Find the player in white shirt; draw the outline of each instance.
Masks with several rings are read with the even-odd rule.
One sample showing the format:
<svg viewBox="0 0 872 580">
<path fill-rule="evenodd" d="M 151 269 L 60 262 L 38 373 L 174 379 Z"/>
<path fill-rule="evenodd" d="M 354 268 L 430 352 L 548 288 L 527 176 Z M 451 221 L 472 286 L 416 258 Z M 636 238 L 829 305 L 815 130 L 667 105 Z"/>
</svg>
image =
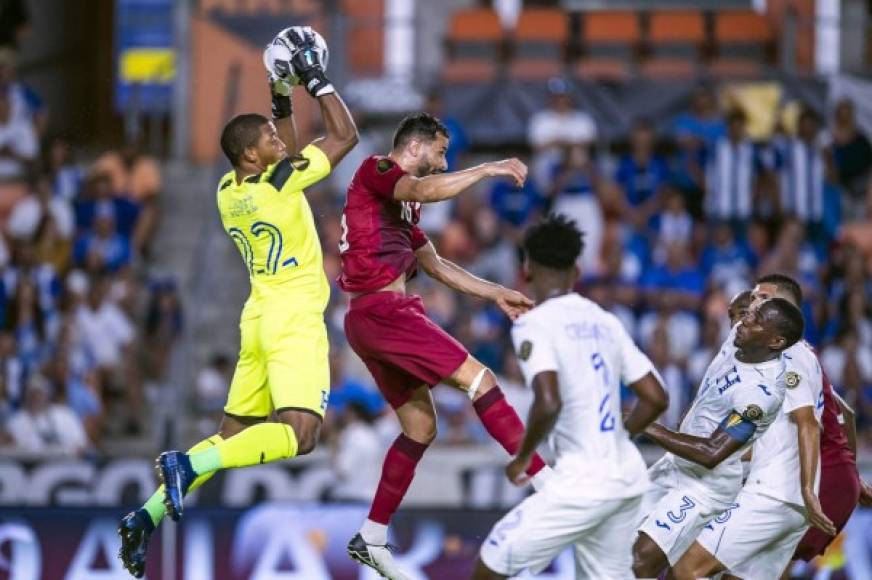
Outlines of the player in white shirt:
<svg viewBox="0 0 872 580">
<path fill-rule="evenodd" d="M 711 522 L 673 568 L 675 578 L 699 578 L 725 571 L 747 580 L 779 578 L 791 559 L 810 522 L 832 536 L 836 528 L 823 512 L 818 501 L 821 414 L 823 410 L 823 376 L 817 357 L 805 341 L 800 340 L 783 353 L 786 365 L 784 402 L 773 424 L 754 444 L 750 472 L 744 487 L 736 499 L 734 507 Z M 783 298 L 798 308 L 802 299 L 800 286 L 789 276 L 774 274 L 759 279 L 752 293 L 751 310 L 772 297 Z"/>
<path fill-rule="evenodd" d="M 722 349 L 711 364 L 677 433 L 657 424 L 651 426 L 644 432 L 668 452 L 648 470 L 653 484 L 645 498 L 647 516 L 641 525 L 634 549 L 634 571 L 638 577 L 656 577 L 669 565 L 675 565 L 709 521 L 730 509 L 742 486 L 741 456 L 774 421 L 785 395 L 785 365 L 781 353 L 801 339 L 804 327 L 802 313 L 788 301 L 773 297 L 749 312 L 735 328 L 734 349 Z"/>
<path fill-rule="evenodd" d="M 537 447 L 547 437 L 555 457 L 554 472 L 541 489 L 518 505 L 496 524 L 483 545 L 474 576 L 475 580 L 512 577 L 526 570 L 539 573 L 565 546 L 574 546 L 577 578 L 633 578 L 631 548 L 642 496 L 648 486 L 645 462 L 629 437 L 639 433 L 666 409 L 669 401 L 652 363 L 634 344 L 617 317 L 572 291 L 579 274 L 576 261 L 582 250 L 582 236 L 572 220 L 554 214 L 527 232 L 524 244 L 526 257 L 524 270 L 537 306 L 516 321 L 511 334 L 525 379 L 535 393 L 526 432 L 518 454 L 505 470 L 510 480 L 517 484 L 524 482 L 524 473 Z M 640 398 L 625 420 L 621 418 L 620 387 L 623 380 Z"/>
</svg>

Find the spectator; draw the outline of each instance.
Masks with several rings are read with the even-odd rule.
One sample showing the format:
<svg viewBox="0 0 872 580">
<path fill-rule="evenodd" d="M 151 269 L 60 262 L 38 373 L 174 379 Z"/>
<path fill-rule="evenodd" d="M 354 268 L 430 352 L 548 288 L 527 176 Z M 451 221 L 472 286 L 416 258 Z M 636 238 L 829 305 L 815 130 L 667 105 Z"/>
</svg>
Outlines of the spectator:
<svg viewBox="0 0 872 580">
<path fill-rule="evenodd" d="M 128 240 L 117 232 L 114 214 L 108 206 L 98 206 L 94 227 L 92 232 L 83 233 L 76 242 L 73 253 L 75 263 L 91 272 L 97 272 L 105 269 L 111 272 L 117 272 L 122 268 L 128 265 L 131 259 L 131 249 Z"/>
<path fill-rule="evenodd" d="M 142 411 L 142 387 L 139 375 L 139 368 L 134 358 L 136 333 L 132 321 L 116 303 L 110 299 L 109 293 L 113 279 L 106 273 L 98 273 L 91 281 L 86 301 L 78 306 L 74 313 L 75 323 L 76 348 L 82 351 L 80 355 L 90 357 L 93 361 L 103 387 L 104 398 L 112 393 L 120 393 L 126 405 L 121 416 L 127 418 L 126 429 L 132 434 L 140 431 L 144 417 Z"/>
<path fill-rule="evenodd" d="M 100 174 L 90 177 L 84 184 L 83 194 L 75 203 L 76 226 L 82 232 L 91 231 L 98 214 L 114 216 L 117 232 L 129 241 L 132 237 L 140 214 L 139 207 L 128 199 L 114 195 L 112 191 L 111 181 L 107 175 Z"/>
<path fill-rule="evenodd" d="M 825 372 L 834 385 L 839 385 L 849 393 L 848 401 L 854 403 L 861 398 L 863 389 L 872 383 L 872 351 L 860 343 L 857 331 L 850 325 L 844 328 L 834 343 L 824 348 L 821 354 L 821 362 Z"/>
<path fill-rule="evenodd" d="M 147 246 L 156 230 L 158 213 L 157 198 L 162 186 L 162 178 L 160 168 L 156 160 L 143 152 L 139 143 L 129 142 L 116 151 L 107 152 L 95 161 L 91 175 L 104 175 L 109 177 L 113 196 L 130 200 L 141 210 L 131 240 L 132 249 L 139 255 Z"/>
<path fill-rule="evenodd" d="M 849 99 L 843 99 L 837 103 L 835 110 L 834 123 L 831 133 L 832 142 L 831 149 L 839 184 L 846 194 L 844 199 L 847 203 L 844 214 L 848 220 L 863 219 L 866 215 L 867 205 L 867 192 L 872 170 L 872 147 L 866 135 L 861 131 L 856 122 L 854 102 Z"/>
<path fill-rule="evenodd" d="M 573 103 L 568 83 L 563 78 L 553 78 L 548 81 L 550 100 L 549 108 L 536 112 L 531 118 L 528 131 L 528 142 L 533 151 L 533 160 L 531 170 L 531 176 L 540 189 L 545 189 L 552 167 L 559 162 L 562 148 L 572 145 L 580 145 L 589 157 L 591 148 L 597 137 L 597 127 L 592 117 L 587 113 L 576 108 Z"/>
<path fill-rule="evenodd" d="M 655 257 L 662 261 L 666 247 L 675 242 L 689 245 L 692 239 L 694 223 L 691 215 L 687 210 L 684 196 L 674 189 L 669 189 L 664 195 L 664 203 L 663 212 L 653 218 L 652 223 L 656 238 Z"/>
<path fill-rule="evenodd" d="M 533 220 L 545 205 L 545 201 L 531 179 L 527 179 L 522 187 L 518 187 L 513 181 L 506 179 L 495 180 L 490 192 L 490 204 L 503 223 L 516 228 L 520 228 Z"/>
<path fill-rule="evenodd" d="M 714 149 L 715 143 L 726 134 L 726 128 L 717 107 L 714 95 L 710 89 L 700 86 L 695 91 L 692 98 L 690 111 L 679 114 L 672 122 L 672 133 L 677 145 L 677 152 L 671 174 L 675 183 L 688 199 L 688 207 L 695 218 L 702 215 L 702 192 L 704 185 L 704 168 L 708 157 Z"/>
<path fill-rule="evenodd" d="M 211 433 L 223 415 L 223 409 L 229 389 L 233 370 L 229 357 L 223 354 L 213 354 L 208 364 L 198 372 L 195 382 L 195 408 L 201 417 L 198 423 L 202 432 Z"/>
<path fill-rule="evenodd" d="M 578 143 L 565 148 L 563 160 L 555 166 L 550 193 L 553 212 L 565 215 L 576 222 L 585 235 L 585 251 L 579 258 L 582 269 L 591 271 L 597 268 L 604 227 L 604 219 L 602 209 L 597 194 L 598 177 L 588 148 Z"/>
<path fill-rule="evenodd" d="M 664 387 L 669 397 L 669 406 L 660 418 L 661 423 L 671 429 L 676 429 L 689 402 L 687 380 L 682 370 L 670 356 L 669 332 L 665 324 L 661 322 L 655 329 L 649 347 L 649 353 L 651 361 L 656 369 L 660 372 L 664 382 Z"/>
<path fill-rule="evenodd" d="M 710 364 L 719 351 L 724 340 L 723 331 L 723 323 L 716 318 L 711 316 L 705 316 L 701 333 L 702 337 L 702 341 L 694 350 L 687 362 L 687 373 L 689 381 L 691 385 L 699 385 L 703 379 Z"/>
<path fill-rule="evenodd" d="M 749 287 L 752 281 L 755 263 L 755 258 L 745 243 L 738 240 L 729 224 L 723 223 L 718 223 L 713 225 L 710 242 L 703 251 L 700 262 L 703 273 L 709 281 L 724 289 L 727 294 L 733 295 Z"/>
<path fill-rule="evenodd" d="M 375 418 L 363 403 L 353 402 L 347 406 L 344 416 L 344 425 L 333 451 L 333 464 L 337 482 L 332 490 L 332 497 L 337 500 L 369 503 L 380 479 L 382 459 L 384 447 L 375 424 Z"/>
<path fill-rule="evenodd" d="M 820 124 L 818 115 L 811 108 L 805 108 L 799 116 L 797 135 L 789 141 L 786 147 L 784 159 L 780 160 L 781 172 L 781 202 L 784 213 L 794 217 L 804 224 L 814 227 L 820 226 L 824 218 L 825 206 L 825 181 L 827 177 L 827 163 L 819 139 Z"/>
<path fill-rule="evenodd" d="M 621 157 L 614 175 L 614 180 L 620 187 L 637 227 L 643 227 L 656 208 L 658 194 L 669 178 L 669 170 L 666 160 L 654 152 L 655 136 L 651 123 L 646 118 L 635 121 L 630 137 L 630 152 Z"/>
<path fill-rule="evenodd" d="M 9 94 L 13 117 L 25 119 L 32 123 L 36 132 L 39 137 L 44 136 L 49 120 L 48 111 L 41 97 L 29 87 L 17 79 L 16 56 L 14 51 L 9 48 L 0 48 L 0 87 L 5 87 Z"/>
<path fill-rule="evenodd" d="M 49 229 L 60 239 L 68 241 L 72 239 L 75 222 L 72 208 L 69 202 L 61 198 L 54 196 L 50 178 L 46 175 L 41 175 L 36 178 L 30 191 L 26 196 L 17 202 L 12 211 L 7 227 L 10 234 L 14 237 L 19 239 L 34 240 L 38 230 Z"/>
<path fill-rule="evenodd" d="M 66 140 L 57 137 L 50 142 L 45 164 L 47 173 L 52 181 L 54 194 L 57 197 L 70 203 L 74 202 L 78 196 L 86 175 L 80 166 L 74 163 L 72 152 L 70 145 Z"/>
<path fill-rule="evenodd" d="M 164 377 L 171 352 L 182 331 L 183 321 L 182 307 L 174 279 L 163 279 L 152 282 L 144 327 L 148 355 L 151 360 L 151 375 L 159 380 Z"/>
<path fill-rule="evenodd" d="M 476 215 L 476 226 L 474 231 L 479 253 L 477 258 L 470 267 L 471 272 L 479 276 L 506 286 L 513 286 L 517 276 L 518 254 L 517 248 L 502 233 L 499 220 L 494 211 L 487 207 L 480 207 Z"/>
<path fill-rule="evenodd" d="M 38 156 L 38 143 L 36 133 L 31 121 L 25 117 L 14 117 L 8 92 L 0 87 L 0 216 L 7 216 L 9 211 L 26 192 L 25 179 L 27 171 L 31 163 Z"/>
<path fill-rule="evenodd" d="M 7 411 L 18 408 L 23 402 L 25 375 L 26 377 L 25 367 L 18 350 L 14 333 L 8 330 L 0 330 L 0 382 L 3 386 L 3 396 L 2 407 Z"/>
<path fill-rule="evenodd" d="M 45 378 L 40 375 L 34 375 L 29 379 L 25 393 L 24 407 L 10 418 L 7 429 L 14 441 L 17 448 L 28 453 L 68 456 L 72 457 L 79 456 L 85 451 L 88 443 L 84 428 L 75 413 L 68 406 L 57 403 L 52 403 L 49 384 Z"/>
<path fill-rule="evenodd" d="M 742 232 L 754 209 L 755 178 L 761 172 L 761 165 L 754 146 L 746 134 L 747 118 L 742 109 L 735 109 L 728 114 L 726 135 L 716 140 L 707 166 L 706 213 L 709 219 L 730 221 L 738 231 Z"/>
</svg>

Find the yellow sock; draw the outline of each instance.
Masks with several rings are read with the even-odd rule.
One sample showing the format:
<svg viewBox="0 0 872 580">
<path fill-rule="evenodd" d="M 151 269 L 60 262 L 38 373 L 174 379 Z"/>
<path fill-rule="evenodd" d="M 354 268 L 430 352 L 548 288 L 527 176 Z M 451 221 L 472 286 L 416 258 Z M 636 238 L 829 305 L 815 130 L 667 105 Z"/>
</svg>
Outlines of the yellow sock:
<svg viewBox="0 0 872 580">
<path fill-rule="evenodd" d="M 165 515 L 165 508 L 163 502 L 163 486 L 162 484 L 143 506 L 143 507 L 149 514 L 156 527 Z M 197 443 L 188 450 L 188 454 L 195 453 L 218 445 L 223 439 L 220 434 L 216 434 Z M 191 492 L 199 487 L 211 478 L 214 472 L 209 472 L 197 477 L 191 485 L 189 492 Z"/>
<path fill-rule="evenodd" d="M 220 469 L 242 467 L 272 462 L 276 460 L 294 457 L 297 452 L 298 444 L 293 428 L 283 423 L 266 422 L 254 425 L 214 446 L 189 455 L 194 472 L 201 476 Z"/>
</svg>

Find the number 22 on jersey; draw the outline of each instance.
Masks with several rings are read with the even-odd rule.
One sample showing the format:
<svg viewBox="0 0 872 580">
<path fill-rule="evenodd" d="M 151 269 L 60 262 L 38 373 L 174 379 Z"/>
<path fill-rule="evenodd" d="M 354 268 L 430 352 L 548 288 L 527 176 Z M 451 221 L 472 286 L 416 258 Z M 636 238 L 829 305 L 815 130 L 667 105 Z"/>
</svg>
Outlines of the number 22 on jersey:
<svg viewBox="0 0 872 580">
<path fill-rule="evenodd" d="M 236 227 L 230 228 L 227 233 L 233 239 L 243 256 L 247 268 L 251 276 L 263 274 L 274 275 L 282 268 L 299 265 L 295 257 L 283 258 L 283 235 L 279 228 L 272 224 L 262 221 L 257 221 L 251 225 L 247 233 Z M 257 243 L 264 239 L 269 239 L 268 249 L 264 257 L 263 244 Z M 254 245 L 249 235 L 254 238 Z"/>
</svg>

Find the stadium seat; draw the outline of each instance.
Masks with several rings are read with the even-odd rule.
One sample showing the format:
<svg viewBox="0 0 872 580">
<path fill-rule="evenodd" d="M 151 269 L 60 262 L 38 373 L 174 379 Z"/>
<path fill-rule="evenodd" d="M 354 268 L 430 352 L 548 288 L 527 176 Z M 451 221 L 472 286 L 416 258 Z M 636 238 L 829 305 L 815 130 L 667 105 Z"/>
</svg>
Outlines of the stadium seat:
<svg viewBox="0 0 872 580">
<path fill-rule="evenodd" d="M 640 68 L 645 76 L 660 78 L 690 78 L 696 74 L 700 58 L 700 53 L 706 37 L 703 15 L 699 12 L 685 11 L 651 13 L 647 43 L 650 53 Z"/>
<path fill-rule="evenodd" d="M 631 76 L 634 58 L 641 36 L 639 21 L 636 14 L 632 12 L 589 12 L 584 19 L 584 30 L 583 34 L 584 54 L 575 67 L 575 74 L 581 78 L 619 81 L 624 80 Z"/>
<path fill-rule="evenodd" d="M 503 29 L 496 12 L 488 9 L 457 10 L 452 16 L 446 39 L 449 57 L 443 68 L 442 80 L 446 82 L 476 82 L 484 83 L 492 81 L 496 76 L 502 51 Z"/>
<path fill-rule="evenodd" d="M 715 41 L 717 57 L 711 64 L 711 70 L 715 75 L 725 77 L 759 77 L 765 72 L 766 64 L 770 62 L 771 51 L 773 46 L 774 34 L 769 21 L 765 16 L 751 11 L 741 11 L 739 12 L 720 12 L 715 17 Z"/>
<path fill-rule="evenodd" d="M 543 80 L 562 73 L 563 66 L 569 34 L 569 19 L 564 11 L 553 9 L 529 9 L 521 12 L 513 35 L 514 45 L 514 57 L 509 68 L 509 77 L 519 80 Z"/>
</svg>

